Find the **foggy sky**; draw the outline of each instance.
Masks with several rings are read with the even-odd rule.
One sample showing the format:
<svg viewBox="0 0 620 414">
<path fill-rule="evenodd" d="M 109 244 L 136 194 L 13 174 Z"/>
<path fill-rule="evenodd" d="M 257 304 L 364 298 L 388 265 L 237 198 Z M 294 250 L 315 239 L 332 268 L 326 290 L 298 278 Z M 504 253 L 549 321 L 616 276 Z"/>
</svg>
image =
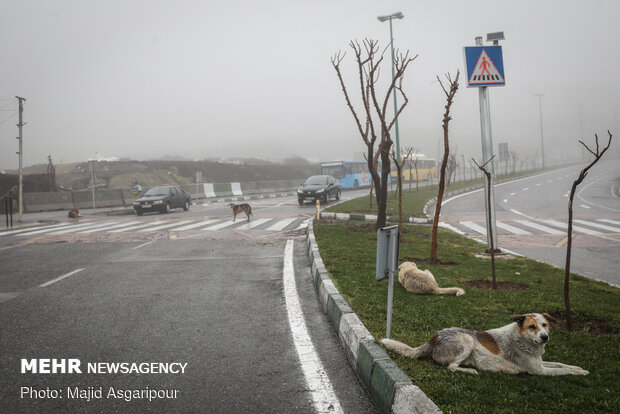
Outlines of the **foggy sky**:
<svg viewBox="0 0 620 414">
<path fill-rule="evenodd" d="M 365 150 L 329 59 L 338 51 L 348 51 L 342 69 L 348 87 L 356 90 L 357 78 L 349 40 L 378 39 L 382 48 L 389 44 L 389 23 L 381 23 L 375 17 L 402 11 L 406 18 L 394 21 L 394 46 L 418 56 L 405 75 L 404 88 L 411 101 L 399 119 L 401 147 L 412 146 L 433 157 L 438 155 L 445 98 L 435 76 L 464 70 L 463 46 L 473 46 L 475 37 L 504 30 L 503 50 L 506 86 L 490 88 L 493 143 L 505 142 L 523 158 L 538 156 L 541 140 L 538 93 L 544 93 L 542 100 L 544 142 L 548 163 L 565 161 L 571 153 L 579 154 L 578 138 L 593 142 L 595 132 L 606 138 L 608 129 L 617 134 L 620 115 L 620 25 L 620 3 L 616 0 L 578 1 L 563 0 L 535 1 L 377 1 L 359 0 L 329 1 L 261 0 L 231 2 L 196 0 L 171 1 L 155 0 L 2 0 L 0 7 L 0 170 L 17 168 L 17 95 L 26 98 L 24 117 L 24 166 L 43 163 L 50 154 L 56 163 L 84 161 L 94 156 L 147 159 L 170 155 L 198 159 L 221 156 L 280 158 L 299 155 L 317 161 L 353 157 Z M 481 157 L 478 89 L 467 88 L 463 78 L 452 109 L 451 146 L 466 157 Z M 390 78 L 389 59 L 382 70 L 383 81 Z"/>
</svg>

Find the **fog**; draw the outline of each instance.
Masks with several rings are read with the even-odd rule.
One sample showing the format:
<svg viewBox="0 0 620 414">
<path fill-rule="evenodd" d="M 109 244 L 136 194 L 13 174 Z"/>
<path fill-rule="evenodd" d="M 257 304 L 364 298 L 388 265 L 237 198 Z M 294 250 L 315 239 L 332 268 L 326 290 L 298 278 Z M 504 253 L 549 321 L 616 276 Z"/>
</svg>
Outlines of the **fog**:
<svg viewBox="0 0 620 414">
<path fill-rule="evenodd" d="M 616 0 L 579 1 L 561 0 L 511 2 L 507 1 L 317 1 L 274 0 L 270 1 L 54 0 L 2 1 L 0 18 L 0 170 L 17 168 L 17 96 L 24 97 L 24 165 L 45 163 L 50 154 L 56 163 L 86 161 L 90 156 L 147 159 L 169 156 L 199 159 L 218 157 L 261 157 L 275 160 L 298 155 L 314 161 L 359 157 L 365 148 L 346 103 L 329 58 L 339 51 L 347 52 L 342 68 L 348 87 L 357 88 L 357 74 L 349 44 L 350 40 L 377 39 L 382 49 L 389 45 L 389 23 L 381 23 L 376 17 L 401 11 L 405 17 L 394 21 L 394 45 L 417 56 L 404 77 L 404 88 L 411 101 L 400 118 L 400 147 L 413 146 L 432 158 L 439 155 L 445 97 L 435 77 L 464 71 L 463 46 L 473 46 L 475 37 L 502 30 L 506 86 L 489 88 L 494 146 L 503 141 L 524 160 L 540 157 L 541 127 L 539 101 L 535 94 L 542 94 L 542 122 L 547 163 L 567 163 L 582 154 L 577 139 L 593 142 L 595 133 L 606 138 L 608 129 L 617 134 L 620 115 L 620 24 L 620 3 Z M 467 88 L 463 75 L 455 100 L 450 127 L 451 144 L 460 156 L 481 158 L 478 89 Z M 391 76 L 388 58 L 381 72 L 384 81 Z M 617 141 L 610 153 L 619 155 Z"/>
</svg>

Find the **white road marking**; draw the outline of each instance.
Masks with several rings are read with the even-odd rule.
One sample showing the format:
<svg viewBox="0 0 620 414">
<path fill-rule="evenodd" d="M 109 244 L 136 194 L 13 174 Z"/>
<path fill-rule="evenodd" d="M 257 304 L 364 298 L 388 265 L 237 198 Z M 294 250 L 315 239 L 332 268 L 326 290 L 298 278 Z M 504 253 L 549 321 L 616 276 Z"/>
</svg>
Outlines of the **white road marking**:
<svg viewBox="0 0 620 414">
<path fill-rule="evenodd" d="M 294 217 L 292 218 L 287 218 L 279 221 L 267 228 L 266 230 L 271 231 L 278 231 L 282 230 L 293 222 L 298 218 Z"/>
<path fill-rule="evenodd" d="M 516 195 L 516 192 L 514 192 L 509 195 L 512 196 Z"/>
<path fill-rule="evenodd" d="M 287 240 L 284 255 L 283 278 L 283 287 L 289 323 L 294 343 L 304 376 L 317 413 L 343 413 L 342 409 L 328 377 L 316 352 L 309 334 L 302 312 L 296 286 L 293 261 L 294 240 Z"/>
<path fill-rule="evenodd" d="M 140 221 L 132 221 L 134 222 L 118 223 L 108 226 L 100 228 L 92 229 L 81 232 L 83 233 L 91 233 L 95 232 L 104 231 L 126 227 L 140 223 L 143 223 Z"/>
<path fill-rule="evenodd" d="M 15 234 L 20 233 L 29 232 L 44 229 L 42 230 L 48 229 L 64 227 L 72 225 L 73 224 L 67 223 L 60 223 L 62 224 L 48 225 L 31 227 L 12 230 L 11 230 L 0 232 L 0 236 Z"/>
<path fill-rule="evenodd" d="M 545 233 L 552 234 L 564 234 L 566 233 L 561 231 L 539 224 L 531 221 L 523 220 L 513 220 L 516 222 L 526 226 L 532 228 L 539 230 Z"/>
<path fill-rule="evenodd" d="M 86 225 L 80 226 L 72 226 L 71 228 L 54 231 L 49 234 L 59 235 L 73 233 L 77 233 L 81 232 L 85 230 L 107 226 L 111 224 L 111 222 L 106 222 L 104 223 L 91 223 Z"/>
<path fill-rule="evenodd" d="M 534 218 L 523 213 L 514 209 L 509 210 L 515 214 L 525 217 L 531 220 L 534 220 Z"/>
<path fill-rule="evenodd" d="M 608 219 L 598 219 L 597 221 L 605 222 L 608 223 L 618 225 L 620 225 L 620 221 L 616 220 Z"/>
<path fill-rule="evenodd" d="M 461 221 L 460 224 L 470 229 L 483 235 L 487 235 L 486 228 L 485 228 L 471 221 Z"/>
<path fill-rule="evenodd" d="M 532 233 L 513 226 L 503 222 L 499 221 L 496 220 L 496 226 L 508 231 L 516 235 L 528 235 L 532 234 Z"/>
<path fill-rule="evenodd" d="M 620 233 L 620 228 L 601 224 L 587 221 L 578 219 L 574 219 L 573 221 L 580 224 L 586 225 L 592 227 L 599 228 L 605 230 L 611 231 L 616 233 Z"/>
<path fill-rule="evenodd" d="M 185 224 L 191 222 L 191 220 L 185 220 L 181 221 L 176 221 L 172 223 L 163 224 L 158 226 L 146 228 L 138 231 L 142 232 L 150 232 L 159 230 L 171 227 L 173 227 Z"/>
<path fill-rule="evenodd" d="M 249 230 L 267 222 L 273 220 L 270 218 L 264 218 L 260 219 L 256 219 L 236 228 L 235 230 Z"/>
<path fill-rule="evenodd" d="M 451 225 L 449 223 L 443 222 L 440 221 L 438 225 L 440 227 L 448 229 L 458 234 L 462 235 L 466 235 L 466 233 Z"/>
<path fill-rule="evenodd" d="M 208 220 L 202 221 L 195 223 L 189 224 L 189 225 L 173 229 L 171 230 L 176 231 L 184 231 L 199 227 L 205 226 L 214 223 L 218 221 L 219 220 L 214 219 L 210 219 Z"/>
<path fill-rule="evenodd" d="M 310 219 L 306 219 L 301 223 L 300 224 L 295 230 L 299 230 L 307 228 L 309 224 Z"/>
<path fill-rule="evenodd" d="M 202 229 L 203 231 L 210 230 L 217 230 L 234 225 L 235 224 L 237 223 L 232 220 L 228 220 L 230 221 L 225 221 L 221 223 Z"/>
<path fill-rule="evenodd" d="M 585 228 L 578 226 L 574 226 L 573 224 L 572 229 L 573 231 L 590 235 L 597 236 L 601 233 Z M 568 229 L 568 224 L 551 219 L 546 219 L 544 220 L 540 220 L 543 222 L 556 227 Z"/>
<path fill-rule="evenodd" d="M 80 272 L 84 270 L 84 268 L 80 268 L 60 276 L 56 278 L 42 284 L 38 286 L 41 287 L 45 287 L 57 282 L 68 277 Z"/>
<path fill-rule="evenodd" d="M 51 228 L 51 226 L 46 227 L 48 228 L 44 228 L 40 230 L 32 231 L 26 233 L 22 233 L 18 235 L 20 236 L 27 236 L 46 233 L 59 229 L 57 228 L 59 227 Z M 68 228 L 76 225 L 74 224 L 66 224 L 64 227 Z"/>
<path fill-rule="evenodd" d="M 154 240 L 150 240 L 152 241 L 149 241 L 139 245 L 132 248 L 134 250 L 141 248 L 150 244 L 156 241 Z"/>
<path fill-rule="evenodd" d="M 529 187 L 526 187 L 522 189 L 522 191 L 526 191 L 529 190 Z"/>
<path fill-rule="evenodd" d="M 134 226 L 118 229 L 109 231 L 109 233 L 115 233 L 131 231 L 138 229 L 140 229 L 151 226 L 160 224 L 166 222 L 163 220 L 157 220 L 159 221 L 154 221 Z"/>
<path fill-rule="evenodd" d="M 581 207 L 587 209 L 589 209 L 592 208 L 588 206 L 583 204 L 580 204 Z"/>
</svg>

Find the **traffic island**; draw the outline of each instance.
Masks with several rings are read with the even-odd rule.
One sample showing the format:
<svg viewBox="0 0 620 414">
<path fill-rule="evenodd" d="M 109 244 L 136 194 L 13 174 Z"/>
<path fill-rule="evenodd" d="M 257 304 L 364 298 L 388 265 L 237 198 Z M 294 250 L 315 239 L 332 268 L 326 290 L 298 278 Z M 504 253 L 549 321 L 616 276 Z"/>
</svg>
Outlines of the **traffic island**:
<svg viewBox="0 0 620 414">
<path fill-rule="evenodd" d="M 312 280 L 320 302 L 332 326 L 337 333 L 349 361 L 369 394 L 379 409 L 384 413 L 441 413 L 439 409 L 411 380 L 391 359 L 383 347 L 379 345 L 333 284 L 325 267 L 316 243 L 312 221 L 308 226 L 307 238 L 308 252 L 311 263 Z"/>
</svg>

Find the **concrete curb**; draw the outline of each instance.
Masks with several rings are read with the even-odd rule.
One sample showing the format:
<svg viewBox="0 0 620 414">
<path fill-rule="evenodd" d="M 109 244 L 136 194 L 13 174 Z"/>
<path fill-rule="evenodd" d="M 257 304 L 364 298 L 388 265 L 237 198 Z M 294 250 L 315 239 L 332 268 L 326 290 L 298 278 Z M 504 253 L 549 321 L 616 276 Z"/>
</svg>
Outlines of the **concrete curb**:
<svg viewBox="0 0 620 414">
<path fill-rule="evenodd" d="M 322 211 L 320 214 L 321 219 L 343 220 L 364 221 L 368 221 L 373 222 L 377 220 L 377 216 L 375 215 L 354 214 L 342 213 L 335 213 Z M 408 218 L 403 218 L 403 222 L 417 224 L 432 224 L 432 219 L 428 218 L 406 217 Z M 388 216 L 385 221 L 392 223 L 398 223 L 398 216 Z"/>
<path fill-rule="evenodd" d="M 314 234 L 312 221 L 308 225 L 307 242 L 308 253 L 311 263 L 311 268 L 313 283 L 320 302 L 339 338 L 348 359 L 366 389 L 381 412 L 398 414 L 405 413 L 441 413 L 439 409 L 417 386 L 413 385 L 410 379 L 391 359 L 383 347 L 378 344 L 336 288 L 331 280 L 320 255 Z M 340 213 L 338 219 L 344 219 Z"/>
</svg>

